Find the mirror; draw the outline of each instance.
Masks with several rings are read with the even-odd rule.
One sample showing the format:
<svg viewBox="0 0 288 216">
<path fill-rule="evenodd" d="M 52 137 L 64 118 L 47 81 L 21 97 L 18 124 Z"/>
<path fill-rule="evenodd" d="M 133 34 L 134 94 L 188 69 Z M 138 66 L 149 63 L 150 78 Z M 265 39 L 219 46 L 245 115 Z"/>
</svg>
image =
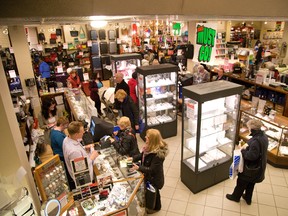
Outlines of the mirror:
<svg viewBox="0 0 288 216">
<path fill-rule="evenodd" d="M 41 215 L 44 216 L 59 216 L 61 211 L 61 206 L 60 202 L 56 199 L 52 199 L 47 202 L 43 203 L 42 208 Z"/>
</svg>

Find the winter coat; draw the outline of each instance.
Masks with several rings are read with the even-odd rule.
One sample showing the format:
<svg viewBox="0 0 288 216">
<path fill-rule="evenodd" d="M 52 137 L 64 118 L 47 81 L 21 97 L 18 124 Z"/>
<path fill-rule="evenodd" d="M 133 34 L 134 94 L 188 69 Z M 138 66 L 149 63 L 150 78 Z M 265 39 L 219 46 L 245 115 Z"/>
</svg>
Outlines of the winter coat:
<svg viewBox="0 0 288 216">
<path fill-rule="evenodd" d="M 89 83 L 90 97 L 95 103 L 98 102 L 98 103 L 100 102 L 100 98 L 98 92 L 98 87 L 96 82 L 94 81 L 90 81 Z"/>
<path fill-rule="evenodd" d="M 152 185 L 158 189 L 161 189 L 164 185 L 164 174 L 163 165 L 165 158 L 168 154 L 168 147 L 166 144 L 165 146 L 158 149 L 152 152 L 146 153 L 142 152 L 142 153 L 133 157 L 133 161 L 135 162 L 141 160 L 141 164 L 139 167 L 138 171 L 142 172 L 144 174 L 145 180 L 145 181 L 149 181 Z"/>
<path fill-rule="evenodd" d="M 129 118 L 131 123 L 132 128 L 135 129 L 135 125 L 139 125 L 139 113 L 138 109 L 130 96 L 127 96 L 121 104 L 120 102 L 120 109 L 122 112 L 123 116 L 125 116 Z"/>
<path fill-rule="evenodd" d="M 126 80 L 122 80 L 119 84 L 118 82 L 115 88 L 115 93 L 120 89 L 124 90 L 127 94 L 128 95 L 130 95 L 130 90 L 128 84 L 124 81 Z M 120 103 L 115 97 L 114 108 L 119 110 L 120 108 Z"/>
<path fill-rule="evenodd" d="M 252 178 L 248 176 L 245 175 L 245 168 L 243 172 L 238 174 L 238 177 L 246 181 L 256 183 L 261 182 L 264 180 L 267 160 L 268 139 L 264 132 L 260 130 L 251 130 L 251 132 L 252 138 L 248 140 L 247 145 L 248 143 L 248 147 L 245 149 L 241 150 L 242 155 L 244 160 L 244 166 L 246 165 L 249 167 L 257 167 L 259 163 L 260 157 L 261 155 L 261 166 L 262 168 L 258 175 Z M 262 146 L 262 151 L 261 148 L 261 144 Z"/>
<path fill-rule="evenodd" d="M 138 147 L 137 141 L 135 135 L 135 133 L 133 133 L 132 129 L 128 128 L 126 130 L 122 131 L 118 131 L 117 137 L 118 135 L 119 140 L 115 140 L 112 144 L 116 150 L 119 154 L 124 155 L 131 157 L 135 155 L 141 154 L 140 153 Z"/>
<path fill-rule="evenodd" d="M 138 105 L 138 98 L 136 92 L 137 80 L 133 78 L 132 78 L 128 81 L 128 85 L 130 90 L 130 96 L 136 105 L 137 103 Z"/>
</svg>

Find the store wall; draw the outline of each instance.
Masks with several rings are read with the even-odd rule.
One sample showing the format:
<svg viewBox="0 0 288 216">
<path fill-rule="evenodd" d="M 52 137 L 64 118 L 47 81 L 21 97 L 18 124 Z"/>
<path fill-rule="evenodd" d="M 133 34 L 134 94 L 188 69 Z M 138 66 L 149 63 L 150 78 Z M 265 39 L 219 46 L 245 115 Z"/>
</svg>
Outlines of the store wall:
<svg viewBox="0 0 288 216">
<path fill-rule="evenodd" d="M 22 181 L 18 184 L 14 181 L 7 182 L 7 187 L 5 186 L 6 189 L 11 191 L 21 186 L 23 187 L 27 187 L 32 197 L 37 211 L 39 212 L 40 206 L 40 202 L 37 193 L 35 184 L 33 178 L 30 165 L 28 161 L 25 149 L 23 143 L 13 106 L 12 101 L 8 87 L 3 66 L 0 60 L 0 86 L 2 86 L 0 93 L 0 129 L 1 145 L 0 158 L 0 176 L 1 178 L 15 175 L 17 170 L 22 166 L 27 173 Z M 14 183 L 9 188 L 8 185 Z"/>
<path fill-rule="evenodd" d="M 188 41 L 189 41 L 193 44 L 195 44 L 196 34 L 196 23 L 198 22 L 194 21 L 189 21 L 188 24 Z M 193 59 L 188 59 L 187 62 L 187 71 L 193 72 L 193 67 L 195 63 L 191 60 Z"/>
<path fill-rule="evenodd" d="M 282 40 L 280 42 L 280 47 L 282 43 L 285 42 L 286 42 L 287 45 L 288 43 L 288 22 L 285 22 L 284 28 L 283 32 L 284 31 Z M 288 48 L 287 46 L 286 52 L 286 56 L 283 60 L 283 63 L 287 65 L 288 65 Z"/>
<path fill-rule="evenodd" d="M 34 115 L 37 116 L 40 111 L 40 103 L 37 90 L 36 85 L 32 87 L 29 88 L 25 86 L 25 79 L 32 78 L 34 78 L 34 74 L 32 66 L 32 62 L 31 58 L 28 44 L 25 30 L 23 26 L 13 26 L 9 27 L 9 32 L 12 45 L 14 52 L 15 57 L 23 90 L 25 96 L 31 98 L 31 100 L 34 110 Z"/>
<path fill-rule="evenodd" d="M 3 32 L 4 28 L 7 28 L 5 27 L 1 27 L 0 25 L 0 48 L 3 47 L 1 48 L 6 48 L 10 47 L 9 37 L 8 34 L 4 34 Z"/>
</svg>

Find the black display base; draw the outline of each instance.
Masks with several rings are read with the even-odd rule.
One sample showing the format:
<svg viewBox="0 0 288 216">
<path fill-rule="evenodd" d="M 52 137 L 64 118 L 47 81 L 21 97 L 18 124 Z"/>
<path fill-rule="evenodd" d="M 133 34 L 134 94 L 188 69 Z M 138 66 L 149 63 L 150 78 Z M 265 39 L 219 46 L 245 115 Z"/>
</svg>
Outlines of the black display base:
<svg viewBox="0 0 288 216">
<path fill-rule="evenodd" d="M 151 128 L 159 130 L 161 134 L 163 139 L 175 136 L 177 135 L 177 118 L 176 120 L 169 122 L 157 125 L 146 126 L 142 133 L 140 133 L 140 137 L 145 141 L 146 131 Z"/>
<path fill-rule="evenodd" d="M 232 162 L 232 159 L 228 161 L 216 166 L 202 172 L 197 173 L 193 172 L 189 166 L 182 161 L 181 164 L 181 180 L 193 193 L 197 193 L 224 180 L 229 178 L 229 168 Z"/>
</svg>

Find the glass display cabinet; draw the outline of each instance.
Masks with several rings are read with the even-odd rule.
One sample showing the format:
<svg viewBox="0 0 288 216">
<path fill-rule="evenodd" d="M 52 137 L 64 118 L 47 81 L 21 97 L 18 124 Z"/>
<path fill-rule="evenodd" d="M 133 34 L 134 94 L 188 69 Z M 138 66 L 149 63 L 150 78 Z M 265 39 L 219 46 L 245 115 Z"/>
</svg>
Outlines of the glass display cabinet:
<svg viewBox="0 0 288 216">
<path fill-rule="evenodd" d="M 283 119 L 276 118 L 273 121 L 266 116 L 262 116 L 261 114 L 257 113 L 256 115 L 249 111 L 241 111 L 240 114 L 239 139 L 243 139 L 246 143 L 251 137 L 249 131 L 247 127 L 247 123 L 250 119 L 254 119 L 254 118 L 258 119 L 263 123 L 263 127 L 261 129 L 265 132 L 268 137 L 269 143 L 267 151 L 267 159 L 268 163 L 276 167 L 284 168 L 288 168 L 288 127 L 284 126 L 284 124 L 287 125 L 287 122 L 283 122 Z"/>
<path fill-rule="evenodd" d="M 141 138 L 144 140 L 146 132 L 149 128 L 153 128 L 158 129 L 161 133 L 163 138 L 167 138 L 172 136 L 176 136 L 177 132 L 177 88 L 177 84 L 178 82 L 177 77 L 178 67 L 174 65 L 170 64 L 162 64 L 160 65 L 156 65 L 146 66 L 140 67 L 136 69 L 138 78 L 138 88 L 139 114 L 141 123 L 140 126 L 141 133 L 140 134 Z"/>
<path fill-rule="evenodd" d="M 132 77 L 132 73 L 135 72 L 136 67 L 137 67 L 141 66 L 141 62 L 142 56 L 139 54 L 133 53 L 131 54 L 112 55 L 111 56 L 111 61 L 113 76 L 113 78 L 115 74 L 120 72 L 124 74 L 124 78 L 126 82 Z"/>
<path fill-rule="evenodd" d="M 181 180 L 194 194 L 228 178 L 229 170 L 232 160 L 232 155 L 236 139 L 237 123 L 239 115 L 240 99 L 243 86 L 226 81 L 217 81 L 191 86 L 183 87 L 183 98 L 182 121 L 182 139 L 181 162 Z"/>
</svg>

